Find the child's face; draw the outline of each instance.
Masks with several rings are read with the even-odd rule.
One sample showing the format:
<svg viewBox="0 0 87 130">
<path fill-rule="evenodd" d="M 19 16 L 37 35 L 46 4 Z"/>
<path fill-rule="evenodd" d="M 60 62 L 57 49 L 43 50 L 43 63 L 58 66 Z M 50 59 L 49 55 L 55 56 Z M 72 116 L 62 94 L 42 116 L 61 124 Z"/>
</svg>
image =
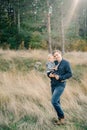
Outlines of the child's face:
<svg viewBox="0 0 87 130">
<path fill-rule="evenodd" d="M 53 62 L 54 62 L 54 56 L 50 56 L 49 58 L 48 56 L 48 61 Z"/>
</svg>

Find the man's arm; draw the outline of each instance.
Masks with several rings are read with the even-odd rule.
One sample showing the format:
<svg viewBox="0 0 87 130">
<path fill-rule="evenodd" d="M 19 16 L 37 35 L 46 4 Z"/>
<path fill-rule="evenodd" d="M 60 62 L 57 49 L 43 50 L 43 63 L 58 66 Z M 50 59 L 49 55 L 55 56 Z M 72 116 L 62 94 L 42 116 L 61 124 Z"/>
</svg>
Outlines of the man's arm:
<svg viewBox="0 0 87 130">
<path fill-rule="evenodd" d="M 47 76 L 50 78 L 54 78 L 56 76 L 50 72 L 46 74 L 48 75 Z"/>
<path fill-rule="evenodd" d="M 69 62 L 66 62 L 65 69 L 65 73 L 64 74 L 60 74 L 59 76 L 59 80 L 65 80 L 70 78 L 71 76 L 72 78 L 72 70 Z"/>
</svg>

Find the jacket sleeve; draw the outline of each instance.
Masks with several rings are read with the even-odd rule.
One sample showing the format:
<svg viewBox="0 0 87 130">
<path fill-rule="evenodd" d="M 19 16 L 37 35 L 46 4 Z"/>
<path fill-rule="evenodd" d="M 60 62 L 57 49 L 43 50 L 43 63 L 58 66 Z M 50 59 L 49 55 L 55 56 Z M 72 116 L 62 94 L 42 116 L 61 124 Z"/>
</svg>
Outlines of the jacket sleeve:
<svg viewBox="0 0 87 130">
<path fill-rule="evenodd" d="M 47 76 L 50 78 L 49 76 L 51 72 L 49 72 L 48 71 Z"/>
<path fill-rule="evenodd" d="M 65 80 L 70 78 L 71 76 L 72 78 L 72 72 L 71 67 L 69 63 L 70 62 L 66 62 L 65 66 L 64 67 L 64 73 L 59 75 L 59 80 Z"/>
</svg>

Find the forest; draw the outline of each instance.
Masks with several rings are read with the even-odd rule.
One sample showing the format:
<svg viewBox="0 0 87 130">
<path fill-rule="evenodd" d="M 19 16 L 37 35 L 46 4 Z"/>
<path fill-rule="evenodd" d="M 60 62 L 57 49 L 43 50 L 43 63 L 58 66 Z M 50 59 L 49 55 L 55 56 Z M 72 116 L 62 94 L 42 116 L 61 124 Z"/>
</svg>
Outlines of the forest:
<svg viewBox="0 0 87 130">
<path fill-rule="evenodd" d="M 0 48 L 7 49 L 12 49 L 16 50 L 23 49 L 43 49 L 47 49 L 51 51 L 56 48 L 58 48 L 64 52 L 67 51 L 74 51 L 72 50 L 79 51 L 87 51 L 87 0 L 43 0 L 0 0 Z"/>
</svg>

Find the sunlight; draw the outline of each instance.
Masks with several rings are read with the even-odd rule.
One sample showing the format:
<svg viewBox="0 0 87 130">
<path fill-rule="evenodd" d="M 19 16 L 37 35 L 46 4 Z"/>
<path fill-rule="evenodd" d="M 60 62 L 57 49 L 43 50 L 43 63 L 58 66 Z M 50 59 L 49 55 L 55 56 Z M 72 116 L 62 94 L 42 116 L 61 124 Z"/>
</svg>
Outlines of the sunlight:
<svg viewBox="0 0 87 130">
<path fill-rule="evenodd" d="M 69 10 L 69 12 L 67 16 L 68 16 L 65 24 L 65 28 L 68 28 L 72 19 L 75 12 L 77 8 L 79 0 L 73 0 L 73 3 Z"/>
</svg>

